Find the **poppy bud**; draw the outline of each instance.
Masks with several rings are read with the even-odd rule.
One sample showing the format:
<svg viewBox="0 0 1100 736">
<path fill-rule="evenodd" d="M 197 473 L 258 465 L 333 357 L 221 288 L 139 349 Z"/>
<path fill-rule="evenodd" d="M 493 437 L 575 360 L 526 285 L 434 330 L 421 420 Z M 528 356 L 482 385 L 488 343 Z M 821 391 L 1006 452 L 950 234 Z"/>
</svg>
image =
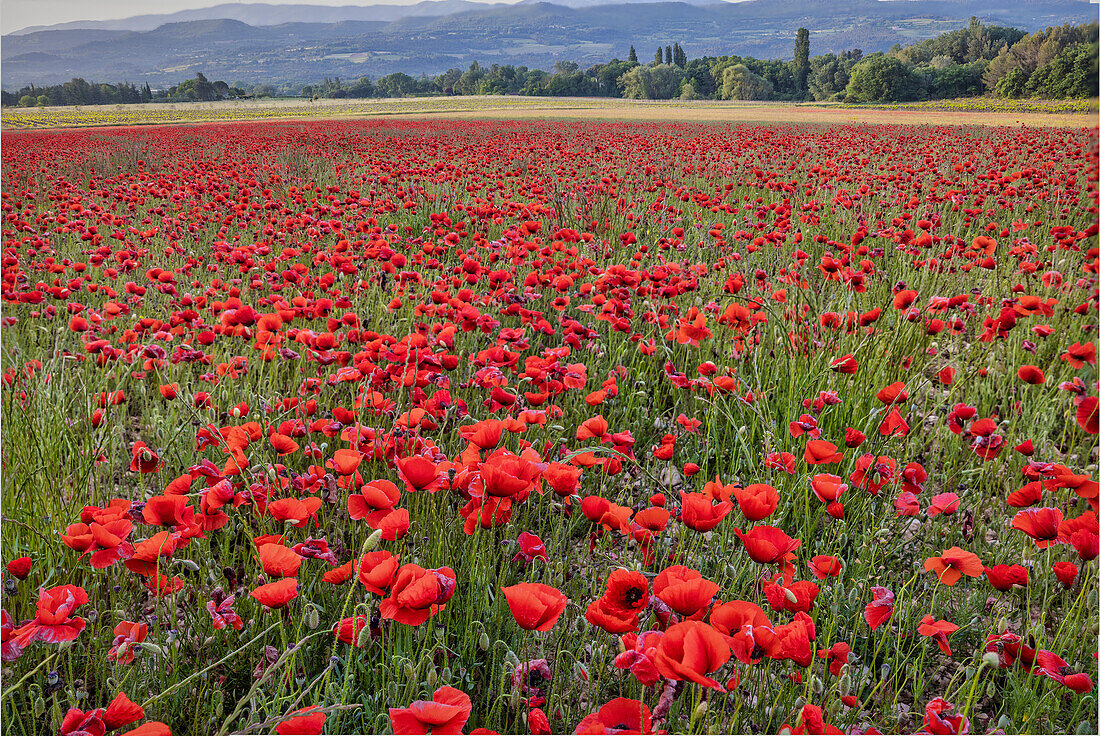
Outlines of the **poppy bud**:
<svg viewBox="0 0 1100 736">
<path fill-rule="evenodd" d="M 312 630 L 316 630 L 319 625 L 319 614 L 316 608 L 308 608 L 305 618 L 306 625 Z"/>
<path fill-rule="evenodd" d="M 411 681 L 415 678 L 416 671 L 414 666 L 410 660 L 405 660 L 403 668 L 407 679 Z"/>
<path fill-rule="evenodd" d="M 851 679 L 849 674 L 846 671 L 838 683 L 838 692 L 842 698 L 846 697 L 850 692 L 851 688 Z"/>
<path fill-rule="evenodd" d="M 708 701 L 702 700 L 694 709 L 691 716 L 691 721 L 692 725 L 696 724 L 701 719 L 705 716 L 708 710 Z"/>
<path fill-rule="evenodd" d="M 375 549 L 382 537 L 383 533 L 383 529 L 377 529 L 368 537 L 363 546 L 363 552 L 369 552 Z"/>
<path fill-rule="evenodd" d="M 482 632 L 478 640 L 478 646 L 481 651 L 487 651 L 490 646 L 490 642 L 487 633 Z"/>
</svg>

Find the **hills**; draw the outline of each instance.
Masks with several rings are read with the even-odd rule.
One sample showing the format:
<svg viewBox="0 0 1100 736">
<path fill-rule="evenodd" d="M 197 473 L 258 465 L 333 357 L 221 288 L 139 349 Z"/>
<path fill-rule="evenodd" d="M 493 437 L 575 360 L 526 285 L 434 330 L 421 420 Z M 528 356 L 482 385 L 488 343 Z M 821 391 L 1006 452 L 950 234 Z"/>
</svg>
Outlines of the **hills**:
<svg viewBox="0 0 1100 736">
<path fill-rule="evenodd" d="M 984 22 L 1032 31 L 1054 25 L 1096 20 L 1096 5 L 1074 0 L 793 0 L 779 4 L 767 0 L 699 5 L 680 2 L 598 4 L 599 0 L 528 1 L 513 5 L 473 3 L 468 0 L 436 0 L 405 6 L 224 5 L 167 15 L 145 15 L 118 21 L 78 22 L 40 30 L 28 29 L 2 37 L 2 88 L 15 89 L 29 83 L 50 84 L 78 77 L 96 81 L 127 81 L 163 87 L 202 71 L 210 78 L 232 82 L 302 85 L 328 77 L 376 77 L 394 72 L 437 74 L 449 68 L 503 63 L 550 69 L 557 61 L 573 61 L 584 67 L 616 57 L 625 58 L 632 43 L 642 61 L 652 58 L 655 48 L 679 41 L 689 57 L 730 54 L 790 59 L 795 31 L 800 25 L 811 30 L 811 55 L 860 48 L 866 53 L 931 37 L 966 25 L 972 15 Z"/>
</svg>

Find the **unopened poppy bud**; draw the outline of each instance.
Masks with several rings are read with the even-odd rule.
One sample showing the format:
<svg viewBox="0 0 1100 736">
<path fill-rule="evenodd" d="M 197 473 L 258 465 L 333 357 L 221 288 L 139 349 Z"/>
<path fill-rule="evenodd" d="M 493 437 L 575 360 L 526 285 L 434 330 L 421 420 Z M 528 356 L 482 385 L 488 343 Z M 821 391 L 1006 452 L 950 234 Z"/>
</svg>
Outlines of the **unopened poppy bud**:
<svg viewBox="0 0 1100 736">
<path fill-rule="evenodd" d="M 403 669 L 406 676 L 410 681 L 415 677 L 416 671 L 414 666 L 411 661 L 406 660 L 404 663 Z"/>
<path fill-rule="evenodd" d="M 521 703 L 521 699 L 519 691 L 513 691 L 510 696 L 509 702 L 511 707 L 514 709 L 518 709 Z"/>
<path fill-rule="evenodd" d="M 363 548 L 363 552 L 370 552 L 376 548 L 382 537 L 383 531 L 382 529 L 378 529 L 371 534 L 364 543 Z"/>
<path fill-rule="evenodd" d="M 798 600 L 797 596 L 793 591 L 788 588 L 783 588 L 784 597 L 792 604 L 797 604 Z"/>
<path fill-rule="evenodd" d="M 990 680 L 987 684 L 986 693 L 989 698 L 994 698 L 997 693 L 997 688 L 996 684 L 994 680 Z"/>
<path fill-rule="evenodd" d="M 308 609 L 305 618 L 306 625 L 312 630 L 316 630 L 319 625 L 319 612 L 314 608 Z"/>
<path fill-rule="evenodd" d="M 708 704 L 706 700 L 700 701 L 693 711 L 691 718 L 691 724 L 695 724 L 706 715 L 708 708 Z"/>
<path fill-rule="evenodd" d="M 821 695 L 824 691 L 824 685 L 820 678 L 815 676 L 812 680 L 812 688 L 813 692 L 817 695 Z"/>
<path fill-rule="evenodd" d="M 1082 721 L 1078 726 L 1075 733 L 1082 735 L 1089 734 L 1096 728 L 1095 724 L 1087 721 Z M 1005 728 L 1006 732 L 1012 726 L 1010 719 L 1009 721 L 1009 726 Z M 1007 720 L 1007 717 L 1002 717 L 1002 720 Z"/>
<path fill-rule="evenodd" d="M 842 698 L 850 694 L 851 686 L 851 679 L 849 674 L 846 672 L 840 679 L 838 683 L 838 692 Z"/>
<path fill-rule="evenodd" d="M 999 667 L 1000 663 L 999 655 L 995 652 L 987 652 L 983 654 L 981 662 L 983 666 L 994 668 Z"/>
<path fill-rule="evenodd" d="M 435 691 L 438 680 L 438 676 L 434 667 L 429 669 L 425 678 L 428 690 Z"/>
<path fill-rule="evenodd" d="M 192 560 L 186 559 L 176 559 L 175 563 L 183 567 L 190 572 L 194 573 L 199 571 L 200 569 L 199 565 Z"/>
<path fill-rule="evenodd" d="M 154 654 L 163 656 L 164 652 L 162 648 L 159 645 L 146 641 L 141 643 L 141 651 L 150 652 Z"/>
<path fill-rule="evenodd" d="M 481 651 L 487 651 L 490 645 L 490 641 L 486 632 L 482 632 L 478 640 L 478 646 Z"/>
<path fill-rule="evenodd" d="M 579 661 L 574 664 L 574 676 L 578 679 L 587 682 L 589 678 L 589 674 L 587 670 Z"/>
<path fill-rule="evenodd" d="M 1006 732 L 1014 729 L 1014 725 L 1011 719 L 1006 715 L 1002 715 L 997 722 L 997 728 Z M 1088 733 L 1088 731 L 1082 731 L 1078 729 L 1077 733 Z"/>
<path fill-rule="evenodd" d="M 883 663 L 880 668 L 880 679 L 884 680 L 888 678 L 890 674 L 891 670 L 889 663 Z"/>
<path fill-rule="evenodd" d="M 40 718 L 44 715 L 46 708 L 45 702 L 42 696 L 40 695 L 33 701 L 33 713 L 35 717 Z"/>
</svg>

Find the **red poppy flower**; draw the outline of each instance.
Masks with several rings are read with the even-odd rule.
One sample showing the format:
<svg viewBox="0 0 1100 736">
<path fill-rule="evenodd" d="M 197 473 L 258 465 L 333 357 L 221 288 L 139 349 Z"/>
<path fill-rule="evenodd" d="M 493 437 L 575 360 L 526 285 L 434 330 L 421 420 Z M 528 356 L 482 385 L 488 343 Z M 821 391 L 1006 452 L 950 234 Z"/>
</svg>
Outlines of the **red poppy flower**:
<svg viewBox="0 0 1100 736">
<path fill-rule="evenodd" d="M 548 631 L 552 628 L 564 610 L 568 600 L 559 590 L 547 585 L 536 583 L 521 583 L 502 588 L 510 609 L 518 625 L 525 630 Z"/>
<path fill-rule="evenodd" d="M 284 546 L 277 544 L 265 544 L 259 548 L 259 559 L 264 571 L 268 575 L 276 577 L 293 577 L 297 576 L 301 563 L 301 557 L 294 551 Z"/>
<path fill-rule="evenodd" d="M 470 715 L 473 706 L 470 697 L 461 691 L 448 686 L 442 686 L 435 691 L 431 701 L 415 701 L 406 708 L 389 708 L 392 729 L 394 734 L 460 734 Z"/>
<path fill-rule="evenodd" d="M 713 504 L 710 495 L 703 493 L 695 493 L 681 492 L 681 520 L 684 525 L 696 531 L 705 532 L 713 530 L 728 514 L 732 508 L 732 504 L 728 502 Z"/>
<path fill-rule="evenodd" d="M 131 472 L 150 473 L 157 472 L 163 465 L 158 455 L 142 441 L 136 441 L 132 447 L 132 458 L 129 468 Z"/>
<path fill-rule="evenodd" d="M 950 656 L 952 652 L 948 643 L 947 637 L 959 628 L 957 625 L 944 620 L 934 620 L 932 615 L 925 615 L 922 619 L 917 631 L 922 635 L 932 637 L 944 654 Z"/>
<path fill-rule="evenodd" d="M 991 585 L 996 589 L 1002 591 L 1009 591 L 1014 586 L 1026 586 L 1028 582 L 1027 569 L 1020 565 L 996 565 L 992 567 L 985 567 L 985 573 Z"/>
<path fill-rule="evenodd" d="M 292 716 L 278 723 L 275 730 L 281 736 L 289 736 L 293 734 L 309 735 L 316 734 L 321 734 L 327 717 L 325 713 L 321 712 L 318 706 L 307 706 L 307 707 L 296 710 Z"/>
<path fill-rule="evenodd" d="M 433 570 L 427 570 L 415 564 L 406 564 L 399 567 L 390 587 L 390 596 L 381 601 L 379 610 L 382 618 L 394 620 L 400 623 L 413 626 L 420 625 L 442 610 L 453 595 L 455 587 L 454 571 L 446 567 Z"/>
<path fill-rule="evenodd" d="M 259 586 L 251 592 L 251 596 L 261 604 L 272 609 L 278 609 L 283 607 L 298 596 L 298 584 L 296 578 L 289 577 L 275 582 Z"/>
<path fill-rule="evenodd" d="M 887 589 L 879 586 L 873 586 L 871 589 L 874 597 L 873 601 L 865 606 L 864 617 L 873 632 L 893 616 L 895 595 Z"/>
<path fill-rule="evenodd" d="M 761 521 L 774 513 L 778 506 L 779 496 L 775 488 L 766 484 L 750 484 L 743 488 L 734 487 L 733 492 L 743 516 L 750 521 Z"/>
<path fill-rule="evenodd" d="M 83 588 L 71 585 L 61 585 L 48 589 L 40 588 L 34 619 L 13 631 L 14 638 L 20 648 L 24 648 L 34 641 L 42 641 L 48 643 L 56 643 L 75 640 L 87 624 L 83 618 L 71 615 L 74 611 L 88 602 L 88 597 Z"/>
<path fill-rule="evenodd" d="M 839 463 L 843 458 L 843 453 L 839 452 L 835 445 L 824 440 L 815 440 L 811 439 L 807 443 L 804 454 L 804 460 L 809 464 L 813 465 Z"/>
<path fill-rule="evenodd" d="M 627 698 L 617 698 L 604 705 L 595 713 L 584 716 L 573 733 L 590 735 L 619 734 L 653 734 L 651 711 L 643 702 Z"/>
<path fill-rule="evenodd" d="M 785 555 L 798 549 L 801 544 L 801 540 L 790 538 L 780 528 L 764 525 L 759 525 L 751 528 L 746 534 L 739 529 L 735 529 L 735 534 L 742 542 L 750 558 L 761 564 L 769 564 L 782 561 Z"/>
<path fill-rule="evenodd" d="M 706 687 L 724 691 L 722 684 L 707 675 L 716 671 L 730 659 L 731 651 L 722 634 L 712 626 L 698 621 L 687 621 L 672 626 L 666 631 L 657 648 L 655 664 L 662 676 L 674 680 L 683 680 L 695 682 Z"/>
<path fill-rule="evenodd" d="M 928 571 L 934 571 L 941 582 L 951 587 L 960 580 L 963 575 L 978 577 L 984 573 L 984 567 L 977 555 L 957 547 L 953 547 L 943 551 L 939 557 L 931 557 L 925 560 L 924 569 Z"/>
</svg>

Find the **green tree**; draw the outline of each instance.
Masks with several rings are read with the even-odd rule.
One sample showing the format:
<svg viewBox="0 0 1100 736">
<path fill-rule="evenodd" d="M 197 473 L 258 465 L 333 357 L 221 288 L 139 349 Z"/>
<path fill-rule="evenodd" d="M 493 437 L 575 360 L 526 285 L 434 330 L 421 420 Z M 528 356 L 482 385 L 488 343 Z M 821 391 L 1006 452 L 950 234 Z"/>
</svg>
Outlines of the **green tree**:
<svg viewBox="0 0 1100 736">
<path fill-rule="evenodd" d="M 628 61 L 632 63 L 637 64 L 638 60 L 637 54 L 633 45 L 631 45 L 629 49 Z"/>
<path fill-rule="evenodd" d="M 683 50 L 679 43 L 674 43 L 673 48 L 673 63 L 677 66 L 682 69 L 686 67 L 687 61 L 686 53 Z"/>
<path fill-rule="evenodd" d="M 771 99 L 773 92 L 773 87 L 767 79 L 753 72 L 744 64 L 736 64 L 725 69 L 722 76 L 722 86 L 721 91 L 723 99 L 734 100 L 766 100 Z"/>
<path fill-rule="evenodd" d="M 634 67 L 625 73 L 620 80 L 624 97 L 639 99 L 670 99 L 679 95 L 680 85 L 683 78 L 683 72 L 673 65 L 660 64 L 653 66 L 640 66 Z"/>
<path fill-rule="evenodd" d="M 878 54 L 863 59 L 853 67 L 846 90 L 847 100 L 853 102 L 869 102 L 902 101 L 916 99 L 919 94 L 919 84 L 910 68 L 900 60 L 892 56 Z"/>
<path fill-rule="evenodd" d="M 809 31 L 805 28 L 799 28 L 797 32 L 794 53 L 794 59 L 792 63 L 792 73 L 794 77 L 795 95 L 801 99 L 805 99 L 807 92 L 808 75 L 810 67 L 809 58 Z"/>
<path fill-rule="evenodd" d="M 1010 70 L 998 79 L 995 89 L 996 96 L 1004 98 L 1021 98 L 1025 93 L 1029 76 L 1023 69 L 1017 67 Z"/>
<path fill-rule="evenodd" d="M 37 101 L 36 97 L 29 94 L 22 96 L 19 100 L 19 107 L 30 107 L 36 105 Z"/>
</svg>

